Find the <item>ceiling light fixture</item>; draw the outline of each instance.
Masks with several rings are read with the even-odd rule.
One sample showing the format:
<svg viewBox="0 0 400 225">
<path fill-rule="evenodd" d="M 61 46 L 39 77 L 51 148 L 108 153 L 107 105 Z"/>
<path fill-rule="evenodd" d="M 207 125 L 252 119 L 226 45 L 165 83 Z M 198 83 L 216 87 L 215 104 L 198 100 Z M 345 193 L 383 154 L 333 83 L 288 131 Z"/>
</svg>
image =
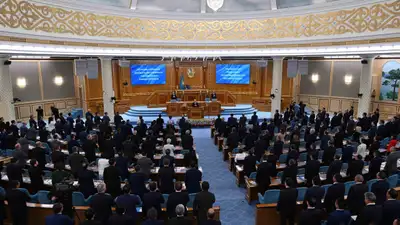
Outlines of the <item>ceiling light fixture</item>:
<svg viewBox="0 0 400 225">
<path fill-rule="evenodd" d="M 346 85 L 350 85 L 352 82 L 352 77 L 353 79 L 352 75 L 347 74 L 347 75 L 344 76 L 344 81 Z"/>
<path fill-rule="evenodd" d="M 58 86 L 61 86 L 62 85 L 64 81 L 62 76 L 55 76 L 54 79 L 54 84 Z"/>
<path fill-rule="evenodd" d="M 224 0 L 207 0 L 207 4 L 209 8 L 210 8 L 215 12 L 216 12 L 223 6 L 224 2 Z"/>
<path fill-rule="evenodd" d="M 317 74 L 312 74 L 311 79 L 313 83 L 317 83 L 319 80 L 319 75 Z"/>
<path fill-rule="evenodd" d="M 19 78 L 17 78 L 16 83 L 17 86 L 22 89 L 25 88 L 27 84 L 26 79 L 27 78 L 21 77 Z"/>
</svg>

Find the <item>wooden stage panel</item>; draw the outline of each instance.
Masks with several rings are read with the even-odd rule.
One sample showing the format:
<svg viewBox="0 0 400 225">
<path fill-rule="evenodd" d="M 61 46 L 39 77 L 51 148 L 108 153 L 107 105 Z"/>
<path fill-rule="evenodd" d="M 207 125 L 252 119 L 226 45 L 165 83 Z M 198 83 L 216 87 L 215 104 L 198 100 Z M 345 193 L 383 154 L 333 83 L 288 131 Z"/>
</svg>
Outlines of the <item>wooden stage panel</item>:
<svg viewBox="0 0 400 225">
<path fill-rule="evenodd" d="M 189 118 L 197 119 L 204 118 L 204 116 L 210 116 L 208 115 L 214 116 L 220 114 L 221 110 L 221 103 L 218 101 L 211 102 L 199 101 L 198 102 L 200 106 L 199 108 L 193 108 L 191 107 L 192 101 L 182 101 L 178 102 L 167 102 L 167 112 L 168 116 L 180 116 L 184 114 L 188 114 Z M 192 109 L 197 111 L 195 113 L 191 115 L 191 114 Z M 201 111 L 203 112 L 199 112 L 199 110 Z"/>
</svg>

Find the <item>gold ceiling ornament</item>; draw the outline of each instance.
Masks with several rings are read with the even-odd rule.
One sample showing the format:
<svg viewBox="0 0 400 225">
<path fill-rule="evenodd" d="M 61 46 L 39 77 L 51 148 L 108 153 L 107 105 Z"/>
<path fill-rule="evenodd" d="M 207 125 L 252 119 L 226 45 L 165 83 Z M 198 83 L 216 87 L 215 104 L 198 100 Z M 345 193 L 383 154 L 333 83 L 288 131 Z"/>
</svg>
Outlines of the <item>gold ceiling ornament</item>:
<svg viewBox="0 0 400 225">
<path fill-rule="evenodd" d="M 97 14 L 82 11 L 66 10 L 57 7 L 47 6 L 20 0 L 0 0 L 0 27 L 22 29 L 31 31 L 58 34 L 74 35 L 78 38 L 82 36 L 112 38 L 129 38 L 133 40 L 147 40 L 170 41 L 174 40 L 187 41 L 238 41 L 265 40 L 277 38 L 306 38 L 311 37 L 378 32 L 400 28 L 400 4 L 399 0 L 356 8 L 331 12 L 298 16 L 260 19 L 238 20 L 175 20 L 145 19 Z"/>
</svg>

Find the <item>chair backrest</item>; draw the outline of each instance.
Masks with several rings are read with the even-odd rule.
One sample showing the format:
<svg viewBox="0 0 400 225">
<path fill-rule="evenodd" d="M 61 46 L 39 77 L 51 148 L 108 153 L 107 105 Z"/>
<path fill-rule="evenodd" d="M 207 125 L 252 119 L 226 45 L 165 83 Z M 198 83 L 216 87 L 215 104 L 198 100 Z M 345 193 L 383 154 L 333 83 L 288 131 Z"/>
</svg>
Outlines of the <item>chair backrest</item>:
<svg viewBox="0 0 400 225">
<path fill-rule="evenodd" d="M 192 208 L 193 206 L 193 204 L 195 197 L 197 193 L 193 193 L 189 194 L 189 202 L 187 203 L 187 207 Z"/>
<path fill-rule="evenodd" d="M 348 168 L 348 163 L 342 163 L 342 168 L 340 169 L 344 170 L 347 170 Z"/>
<path fill-rule="evenodd" d="M 257 173 L 258 172 L 252 172 L 249 176 L 250 179 L 256 179 Z"/>
<path fill-rule="evenodd" d="M 392 175 L 388 177 L 388 181 L 390 188 L 395 188 L 397 186 L 398 180 L 398 176 L 399 175 L 396 174 Z"/>
<path fill-rule="evenodd" d="M 73 192 L 72 195 L 72 202 L 73 206 L 85 206 L 87 205 L 83 194 L 80 192 Z"/>
<path fill-rule="evenodd" d="M 327 173 L 329 166 L 321 166 L 319 172 L 323 173 Z"/>
<path fill-rule="evenodd" d="M 297 202 L 298 201 L 304 201 L 305 194 L 307 190 L 307 188 L 305 187 L 300 187 L 296 189 L 298 190 Z"/>
<path fill-rule="evenodd" d="M 40 192 L 39 190 L 37 194 L 38 196 L 38 202 L 41 204 L 50 204 L 53 202 L 48 198 L 49 192 L 50 191 L 46 191 L 42 190 Z"/>
<path fill-rule="evenodd" d="M 280 163 L 286 163 L 287 158 L 287 154 L 281 154 L 278 161 Z"/>
<path fill-rule="evenodd" d="M 305 168 L 299 168 L 298 171 L 297 175 L 304 175 L 305 173 Z"/>
<path fill-rule="evenodd" d="M 233 154 L 239 153 L 239 149 L 238 148 L 234 148 L 232 151 L 232 153 L 235 153 Z"/>
<path fill-rule="evenodd" d="M 369 192 L 370 191 L 371 191 L 372 184 L 378 181 L 378 179 L 374 179 L 367 181 L 367 183 Z"/>
<path fill-rule="evenodd" d="M 302 162 L 307 161 L 307 153 L 305 152 L 306 153 L 301 153 L 299 156 L 299 161 L 304 161 Z"/>
<path fill-rule="evenodd" d="M 353 186 L 355 183 L 355 181 L 349 181 L 344 183 L 345 185 L 345 195 L 348 195 L 348 193 L 352 185 Z"/>
<path fill-rule="evenodd" d="M 264 204 L 266 204 L 277 203 L 279 199 L 280 194 L 280 190 L 267 190 L 264 195 Z"/>
<path fill-rule="evenodd" d="M 166 204 L 168 200 L 169 195 L 167 194 L 162 194 L 162 195 L 164 199 L 164 203 L 160 205 L 164 208 L 166 207 Z"/>
</svg>

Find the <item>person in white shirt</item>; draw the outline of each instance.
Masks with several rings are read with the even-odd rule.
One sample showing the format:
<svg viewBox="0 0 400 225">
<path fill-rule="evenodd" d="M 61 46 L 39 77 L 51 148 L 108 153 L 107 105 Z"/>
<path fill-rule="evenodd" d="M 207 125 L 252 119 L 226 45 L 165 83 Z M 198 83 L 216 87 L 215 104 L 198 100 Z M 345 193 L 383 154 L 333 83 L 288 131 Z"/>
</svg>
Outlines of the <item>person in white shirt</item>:
<svg viewBox="0 0 400 225">
<path fill-rule="evenodd" d="M 104 170 L 105 168 L 109 166 L 109 162 L 108 162 L 109 160 L 104 158 L 100 158 L 98 161 L 98 165 L 99 179 L 102 179 L 103 178 Z"/>
<path fill-rule="evenodd" d="M 174 152 L 175 148 L 174 145 L 171 144 L 171 140 L 169 137 L 166 141 L 166 143 L 163 147 L 163 155 L 166 155 L 166 149 L 169 149 L 171 153 L 170 156 L 174 157 Z"/>
<path fill-rule="evenodd" d="M 356 155 L 361 155 L 363 160 L 364 160 L 367 154 L 367 147 L 365 143 L 366 141 L 365 139 L 361 139 L 361 144 L 357 147 L 357 151 Z"/>
</svg>

